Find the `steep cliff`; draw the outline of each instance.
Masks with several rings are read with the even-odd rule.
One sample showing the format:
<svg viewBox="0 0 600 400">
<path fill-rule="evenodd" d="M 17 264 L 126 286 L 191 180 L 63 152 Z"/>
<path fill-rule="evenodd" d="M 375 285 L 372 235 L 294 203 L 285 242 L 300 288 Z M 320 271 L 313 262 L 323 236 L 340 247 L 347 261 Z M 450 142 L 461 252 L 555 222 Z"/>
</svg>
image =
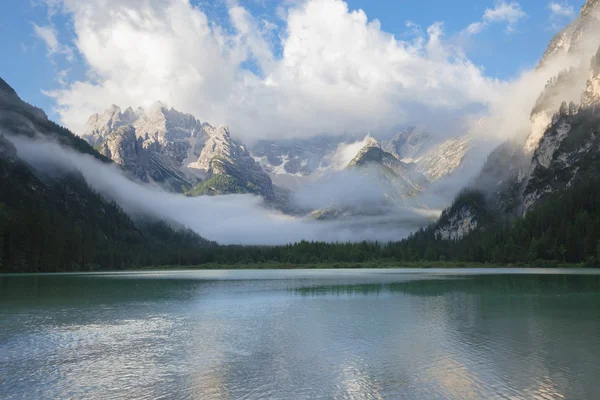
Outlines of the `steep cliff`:
<svg viewBox="0 0 600 400">
<path fill-rule="evenodd" d="M 118 106 L 112 106 L 100 114 L 94 114 L 88 120 L 86 132 L 83 136 L 103 154 L 122 166 L 140 180 L 156 184 L 170 191 L 184 192 L 190 195 L 245 193 L 259 194 L 269 201 L 275 200 L 273 185 L 269 177 L 253 159 L 245 147 L 232 139 L 228 128 L 224 126 L 214 127 L 207 123 L 203 123 L 190 114 L 182 113 L 159 102 L 148 110 L 127 108 L 123 113 Z"/>
<path fill-rule="evenodd" d="M 275 195 L 271 179 L 249 153 L 245 147 L 232 139 L 228 127 L 220 126 L 215 128 L 209 127 L 205 130 L 209 136 L 199 156 L 196 167 L 207 172 L 208 178 L 189 191 L 188 195 L 198 195 L 209 194 L 213 195 L 233 193 L 251 193 L 260 195 L 271 201 L 275 200 Z"/>
</svg>

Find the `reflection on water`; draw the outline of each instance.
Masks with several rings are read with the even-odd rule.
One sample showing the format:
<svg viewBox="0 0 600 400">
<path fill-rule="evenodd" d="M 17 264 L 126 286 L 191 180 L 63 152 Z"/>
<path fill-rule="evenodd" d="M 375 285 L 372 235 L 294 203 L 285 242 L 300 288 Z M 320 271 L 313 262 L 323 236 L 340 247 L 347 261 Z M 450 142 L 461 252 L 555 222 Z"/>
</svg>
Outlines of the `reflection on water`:
<svg viewBox="0 0 600 400">
<path fill-rule="evenodd" d="M 600 288 L 600 275 L 533 275 L 489 274 L 487 275 L 446 275 L 434 276 L 410 275 L 404 276 L 402 281 L 382 281 L 370 283 L 349 283 L 337 282 L 333 284 L 318 284 L 291 288 L 292 291 L 303 296 L 335 295 L 340 296 L 362 295 L 366 296 L 399 293 L 405 293 L 417 296 L 442 296 L 450 293 L 481 294 L 498 292 L 507 294 L 512 293 L 520 295 L 540 295 L 547 294 L 553 296 L 571 293 L 581 294 L 586 293 L 596 293 Z"/>
<path fill-rule="evenodd" d="M 600 274 L 502 274 L 492 270 L 493 275 L 470 274 L 463 271 L 207 271 L 129 274 L 0 276 L 0 399 L 74 399 L 259 399 L 268 398 L 291 399 L 337 398 L 362 399 L 593 399 L 600 398 L 600 386 L 595 375 L 600 363 L 600 341 L 596 340 L 600 322 Z"/>
</svg>

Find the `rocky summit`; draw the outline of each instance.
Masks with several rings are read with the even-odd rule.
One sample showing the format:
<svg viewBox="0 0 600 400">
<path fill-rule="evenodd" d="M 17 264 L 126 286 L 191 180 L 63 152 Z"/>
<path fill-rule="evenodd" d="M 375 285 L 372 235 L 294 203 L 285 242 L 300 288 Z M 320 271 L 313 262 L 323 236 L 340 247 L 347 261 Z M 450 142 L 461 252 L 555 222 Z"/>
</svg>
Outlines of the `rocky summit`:
<svg viewBox="0 0 600 400">
<path fill-rule="evenodd" d="M 190 195 L 213 194 L 246 193 L 258 194 L 269 200 L 275 199 L 273 186 L 269 177 L 254 160 L 244 146 L 232 139 L 226 126 L 214 127 L 207 123 L 203 123 L 190 114 L 182 113 L 161 103 L 157 103 L 147 110 L 140 107 L 134 111 L 131 107 L 123 111 L 116 105 L 111 106 L 101 114 L 95 114 L 89 117 L 85 132 L 82 136 L 100 152 L 142 181 L 156 184 L 170 191 L 185 192 Z"/>
<path fill-rule="evenodd" d="M 380 182 L 388 197 L 397 200 L 415 196 L 424 191 L 428 183 L 427 179 L 420 173 L 416 169 L 416 165 L 403 162 L 399 160 L 390 153 L 383 150 L 381 144 L 376 140 L 372 138 L 368 138 L 364 146 L 353 159 L 349 164 L 348 168 L 361 170 L 368 174 L 373 174 L 373 179 Z"/>
<path fill-rule="evenodd" d="M 224 126 L 215 127 L 207 127 L 206 132 L 208 136 L 201 151 L 197 162 L 193 166 L 207 172 L 208 178 L 194 187 L 189 193 L 196 195 L 209 194 L 248 193 L 258 194 L 269 200 L 275 200 L 275 195 L 272 182 L 269 176 L 251 156 L 246 147 L 231 138 L 228 127 Z"/>
<path fill-rule="evenodd" d="M 590 51 L 590 47 L 594 48 L 595 44 L 593 38 L 598 36 L 600 32 L 600 0 L 587 0 L 581 9 L 580 15 L 574 21 L 561 31 L 555 35 L 549 44 L 538 66 L 542 67 L 554 58 L 561 55 L 576 55 L 577 53 L 584 54 Z"/>
</svg>

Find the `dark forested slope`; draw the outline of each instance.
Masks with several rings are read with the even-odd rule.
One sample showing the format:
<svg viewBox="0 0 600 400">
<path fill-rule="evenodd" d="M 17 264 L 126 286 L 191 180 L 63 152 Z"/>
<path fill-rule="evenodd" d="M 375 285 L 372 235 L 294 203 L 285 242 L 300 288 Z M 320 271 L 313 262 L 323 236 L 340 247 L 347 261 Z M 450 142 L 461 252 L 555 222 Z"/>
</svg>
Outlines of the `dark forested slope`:
<svg viewBox="0 0 600 400">
<path fill-rule="evenodd" d="M 210 244 L 190 231 L 173 229 L 166 223 L 153 220 L 134 221 L 115 204 L 92 190 L 79 173 L 57 170 L 39 171 L 22 160 L 9 138 L 20 135 L 51 139 L 77 151 L 91 155 L 103 161 L 109 162 L 85 142 L 67 130 L 49 121 L 42 111 L 22 101 L 8 84 L 0 79 L 0 270 L 20 272 L 84 270 L 94 268 L 112 269 L 140 265 L 186 262 L 204 262 L 202 249 Z"/>
</svg>

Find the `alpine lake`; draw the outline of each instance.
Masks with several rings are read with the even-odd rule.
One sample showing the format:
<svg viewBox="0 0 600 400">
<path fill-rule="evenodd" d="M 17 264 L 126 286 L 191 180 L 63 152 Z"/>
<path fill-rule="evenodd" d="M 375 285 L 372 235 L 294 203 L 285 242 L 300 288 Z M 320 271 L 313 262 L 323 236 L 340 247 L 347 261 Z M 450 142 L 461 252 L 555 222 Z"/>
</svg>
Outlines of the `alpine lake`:
<svg viewBox="0 0 600 400">
<path fill-rule="evenodd" d="M 0 275 L 0 399 L 600 399 L 600 273 L 592 270 L 466 269 L 371 269 L 367 270 L 208 270 L 62 274 Z"/>
</svg>

